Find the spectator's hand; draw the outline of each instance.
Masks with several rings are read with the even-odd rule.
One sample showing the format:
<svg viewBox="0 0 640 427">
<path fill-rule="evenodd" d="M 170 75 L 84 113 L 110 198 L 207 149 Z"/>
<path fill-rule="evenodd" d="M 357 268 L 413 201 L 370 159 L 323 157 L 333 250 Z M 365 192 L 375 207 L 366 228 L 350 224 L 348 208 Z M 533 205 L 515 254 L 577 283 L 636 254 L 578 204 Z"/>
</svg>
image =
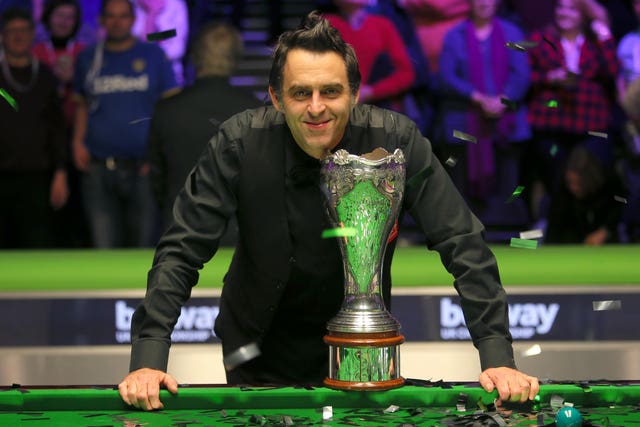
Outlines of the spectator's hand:
<svg viewBox="0 0 640 427">
<path fill-rule="evenodd" d="M 563 87 L 570 88 L 574 87 L 577 83 L 577 74 L 571 72 L 564 68 L 556 68 L 558 69 L 550 70 L 547 74 L 547 79 L 551 82 Z"/>
<path fill-rule="evenodd" d="M 499 96 L 492 96 L 486 98 L 484 102 L 481 104 L 484 113 L 486 117 L 496 119 L 501 118 L 506 110 L 506 105 L 503 104 Z"/>
<path fill-rule="evenodd" d="M 54 174 L 51 185 L 50 192 L 50 203 L 53 209 L 57 210 L 61 208 L 65 205 L 67 201 L 69 196 L 69 192 L 67 182 L 67 176 L 66 171 L 62 170 L 57 170 Z"/>
<path fill-rule="evenodd" d="M 609 233 L 607 229 L 602 227 L 588 234 L 584 240 L 584 244 L 589 245 L 595 245 L 595 246 L 604 244 L 607 240 L 609 236 Z"/>
<path fill-rule="evenodd" d="M 83 143 L 77 143 L 73 145 L 73 157 L 74 163 L 76 167 L 79 171 L 86 172 L 88 171 L 90 159 L 90 155 L 86 147 Z"/>
<path fill-rule="evenodd" d="M 119 393 L 124 402 L 137 408 L 145 410 L 152 410 L 161 409 L 164 407 L 159 398 L 160 391 L 160 387 L 163 386 L 173 394 L 178 393 L 178 383 L 172 376 L 162 371 L 148 368 L 142 368 L 129 373 L 118 386 Z"/>
<path fill-rule="evenodd" d="M 500 367 L 496 368 L 489 368 L 482 372 L 479 378 L 480 384 L 487 392 L 491 392 L 496 388 L 499 395 L 499 403 L 504 401 L 517 402 L 524 402 L 528 399 L 533 400 L 538 393 L 539 389 L 538 379 L 527 375 L 515 369 L 506 367 Z"/>
</svg>

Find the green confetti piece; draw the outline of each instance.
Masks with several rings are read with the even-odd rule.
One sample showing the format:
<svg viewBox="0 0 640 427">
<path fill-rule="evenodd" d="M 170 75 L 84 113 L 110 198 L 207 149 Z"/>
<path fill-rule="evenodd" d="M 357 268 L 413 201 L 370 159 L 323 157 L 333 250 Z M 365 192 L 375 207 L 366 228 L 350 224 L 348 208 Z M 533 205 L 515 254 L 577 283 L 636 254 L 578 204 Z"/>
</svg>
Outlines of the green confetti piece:
<svg viewBox="0 0 640 427">
<path fill-rule="evenodd" d="M 337 228 L 329 229 L 322 231 L 322 238 L 345 237 L 352 237 L 356 235 L 356 229 L 348 227 L 339 227 Z"/>
<path fill-rule="evenodd" d="M 175 29 L 170 29 L 172 30 L 169 30 L 157 32 L 147 34 L 146 38 L 148 42 L 156 41 L 160 41 L 171 38 L 176 36 L 176 34 L 177 34 Z"/>
<path fill-rule="evenodd" d="M 407 187 L 412 187 L 420 183 L 421 183 L 432 174 L 433 174 L 433 169 L 430 165 L 416 174 L 407 181 Z"/>
<path fill-rule="evenodd" d="M 454 130 L 453 133 L 453 137 L 461 140 L 468 141 L 473 143 L 477 143 L 477 139 L 475 136 L 462 132 L 458 130 Z"/>
<path fill-rule="evenodd" d="M 510 203 L 518 197 L 519 197 L 525 187 L 523 186 L 517 186 L 515 190 L 513 192 L 511 196 L 507 199 L 505 203 Z"/>
<path fill-rule="evenodd" d="M 511 238 L 510 245 L 510 246 L 515 248 L 532 249 L 536 249 L 538 244 L 538 240 L 528 240 L 517 238 Z"/>
<path fill-rule="evenodd" d="M 2 96 L 16 112 L 18 111 L 18 107 L 17 103 L 13 97 L 4 89 L 0 87 L 0 96 Z"/>
<path fill-rule="evenodd" d="M 527 40 L 523 40 L 518 42 L 517 43 L 517 44 L 525 48 L 531 48 L 536 47 L 538 46 L 538 42 Z"/>
<path fill-rule="evenodd" d="M 550 155 L 553 157 L 557 154 L 558 148 L 556 144 L 553 144 L 550 150 Z"/>
<path fill-rule="evenodd" d="M 551 100 L 546 103 L 546 105 L 547 107 L 552 108 L 556 108 L 558 107 L 558 103 L 557 100 Z"/>
</svg>

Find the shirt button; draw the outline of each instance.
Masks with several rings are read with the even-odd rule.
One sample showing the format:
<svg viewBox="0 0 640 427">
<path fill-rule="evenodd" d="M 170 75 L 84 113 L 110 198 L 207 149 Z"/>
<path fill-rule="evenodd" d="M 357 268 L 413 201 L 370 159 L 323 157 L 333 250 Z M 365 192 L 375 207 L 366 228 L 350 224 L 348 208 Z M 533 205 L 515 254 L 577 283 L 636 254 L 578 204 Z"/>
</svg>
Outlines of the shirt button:
<svg viewBox="0 0 640 427">
<path fill-rule="evenodd" d="M 283 285 L 283 283 L 279 281 L 277 282 L 276 283 L 276 289 L 282 289 Z"/>
<path fill-rule="evenodd" d="M 273 306 L 269 306 L 269 311 L 273 312 L 275 311 L 275 307 Z"/>
<path fill-rule="evenodd" d="M 289 258 L 289 263 L 295 263 L 296 261 L 296 260 L 293 256 Z"/>
</svg>

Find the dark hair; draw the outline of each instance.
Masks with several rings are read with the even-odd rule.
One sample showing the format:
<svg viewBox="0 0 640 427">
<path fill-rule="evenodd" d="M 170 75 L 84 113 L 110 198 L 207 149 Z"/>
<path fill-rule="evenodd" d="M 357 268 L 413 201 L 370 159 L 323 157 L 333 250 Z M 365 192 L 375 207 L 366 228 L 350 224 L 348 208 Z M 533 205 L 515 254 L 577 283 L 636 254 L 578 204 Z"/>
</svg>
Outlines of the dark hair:
<svg viewBox="0 0 640 427">
<path fill-rule="evenodd" d="M 0 29 L 4 29 L 7 23 L 18 19 L 28 21 L 31 27 L 34 28 L 34 22 L 31 14 L 28 10 L 20 8 L 12 7 L 5 10 L 0 18 Z"/>
<path fill-rule="evenodd" d="M 116 1 L 114 0 L 102 0 L 102 2 L 100 10 L 100 16 L 104 16 L 105 14 L 107 5 L 112 1 Z M 135 10 L 133 2 L 130 0 L 118 0 L 121 1 L 126 1 L 126 2 L 129 6 L 131 15 L 135 16 Z"/>
<path fill-rule="evenodd" d="M 61 6 L 68 5 L 74 7 L 76 13 L 76 17 L 74 26 L 70 35 L 70 39 L 71 38 L 75 37 L 80 27 L 82 14 L 80 6 L 77 0 L 49 0 L 45 5 L 40 21 L 44 26 L 49 33 L 51 30 L 49 22 L 51 15 L 55 9 Z"/>
<path fill-rule="evenodd" d="M 281 34 L 273 54 L 273 60 L 269 76 L 269 84 L 275 92 L 278 99 L 281 98 L 284 68 L 288 54 L 291 50 L 300 49 L 321 53 L 328 52 L 335 52 L 343 58 L 346 66 L 348 80 L 351 92 L 354 96 L 358 92 L 361 81 L 361 76 L 356 55 L 352 47 L 344 41 L 338 30 L 334 27 L 316 11 L 311 11 L 302 21 L 298 28 Z"/>
<path fill-rule="evenodd" d="M 602 189 L 605 183 L 605 174 L 601 163 L 597 156 L 584 146 L 576 146 L 570 153 L 567 162 L 566 171 L 571 171 L 577 174 L 580 178 L 583 186 L 587 195 L 595 194 Z"/>
</svg>

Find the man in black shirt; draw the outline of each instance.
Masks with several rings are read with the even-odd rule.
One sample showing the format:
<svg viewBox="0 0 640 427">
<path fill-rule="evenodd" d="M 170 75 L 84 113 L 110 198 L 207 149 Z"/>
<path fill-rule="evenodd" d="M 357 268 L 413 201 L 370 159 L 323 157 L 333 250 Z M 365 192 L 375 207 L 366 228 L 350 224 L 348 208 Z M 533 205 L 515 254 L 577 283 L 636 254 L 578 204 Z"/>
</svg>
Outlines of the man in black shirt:
<svg viewBox="0 0 640 427">
<path fill-rule="evenodd" d="M 0 55 L 0 88 L 4 91 L 0 103 L 0 200 L 2 204 L 0 211 L 0 248 L 13 247 L 47 247 L 53 245 L 52 230 L 53 209 L 60 209 L 68 199 L 64 119 L 57 91 L 58 84 L 52 73 L 31 54 L 32 43 L 35 35 L 35 27 L 29 12 L 19 9 L 9 9 L 3 12 L 1 25 L 4 48 Z"/>
<path fill-rule="evenodd" d="M 321 239 L 322 230 L 332 227 L 323 215 L 323 196 L 319 187 L 320 159 L 341 147 L 353 154 L 365 154 L 380 146 L 390 152 L 398 148 L 405 154 L 407 178 L 416 177 L 429 167 L 431 174 L 416 185 L 406 186 L 403 205 L 424 231 L 428 246 L 440 253 L 445 268 L 453 275 L 474 344 L 478 348 L 482 370 L 479 383 L 489 391 L 497 388 L 501 399 L 521 401 L 535 397 L 539 381 L 516 370 L 508 325 L 506 296 L 500 282 L 496 261 L 482 238 L 483 227 L 467 207 L 431 150 L 430 143 L 407 117 L 391 111 L 357 103 L 361 78 L 354 52 L 327 21 L 312 12 L 298 29 L 280 36 L 269 79 L 269 94 L 274 105 L 237 114 L 222 124 L 176 199 L 173 222 L 159 243 L 149 278 L 146 297 L 133 316 L 130 373 L 118 386 L 124 402 L 147 410 L 163 407 L 158 397 L 160 385 L 176 393 L 178 384 L 166 371 L 172 329 L 198 277 L 198 269 L 214 255 L 228 218 L 237 214 L 240 236 L 232 262 L 225 279 L 215 331 L 222 343 L 225 358 L 243 349 L 259 347 L 261 355 L 227 371 L 228 383 L 272 384 L 320 383 L 327 374 L 328 350 L 322 342 L 326 322 L 339 310 L 343 296 L 341 259 L 336 241 Z M 390 262 L 396 242 L 391 242 L 386 250 L 381 285 L 386 304 L 390 301 Z"/>
</svg>

